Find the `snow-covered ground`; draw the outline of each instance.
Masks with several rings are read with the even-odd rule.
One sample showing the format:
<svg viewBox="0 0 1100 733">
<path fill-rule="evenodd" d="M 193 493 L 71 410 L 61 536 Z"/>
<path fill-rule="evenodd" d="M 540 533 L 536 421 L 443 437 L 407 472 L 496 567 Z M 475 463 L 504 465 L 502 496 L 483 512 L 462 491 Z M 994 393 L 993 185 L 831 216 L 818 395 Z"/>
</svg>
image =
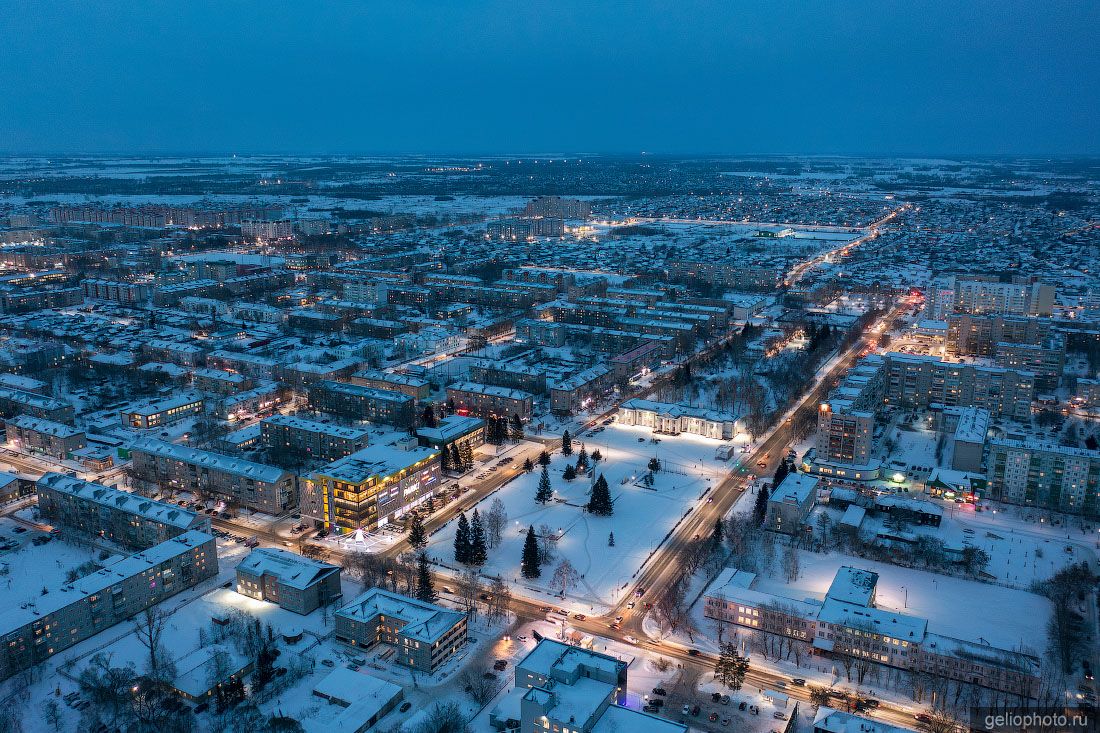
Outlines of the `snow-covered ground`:
<svg viewBox="0 0 1100 733">
<path fill-rule="evenodd" d="M 703 500 L 702 495 L 725 475 L 730 466 L 713 458 L 719 442 L 694 436 L 656 436 L 648 429 L 613 424 L 602 432 L 583 439 L 589 455 L 598 448 L 603 458 L 592 473 L 569 482 L 561 478 L 564 467 L 577 458 L 554 455 L 549 471 L 555 499 L 544 506 L 534 501 L 541 470 L 520 476 L 477 506 L 484 517 L 494 497 L 502 499 L 508 515 L 508 526 L 501 544 L 489 552 L 489 561 L 482 571 L 537 589 L 548 590 L 557 560 L 543 566 L 541 578 L 529 582 L 520 576 L 521 551 L 527 527 L 547 526 L 560 537 L 556 549 L 557 559 L 566 558 L 583 578 L 567 596 L 585 611 L 614 604 L 623 588 L 688 510 Z M 594 517 L 583 511 L 592 481 L 602 473 L 608 481 L 615 506 L 613 517 Z M 454 522 L 432 538 L 428 554 L 447 565 L 453 565 Z M 648 463 L 655 456 L 663 465 L 650 490 L 641 483 Z M 615 547 L 607 545 L 610 533 L 614 533 Z"/>
</svg>

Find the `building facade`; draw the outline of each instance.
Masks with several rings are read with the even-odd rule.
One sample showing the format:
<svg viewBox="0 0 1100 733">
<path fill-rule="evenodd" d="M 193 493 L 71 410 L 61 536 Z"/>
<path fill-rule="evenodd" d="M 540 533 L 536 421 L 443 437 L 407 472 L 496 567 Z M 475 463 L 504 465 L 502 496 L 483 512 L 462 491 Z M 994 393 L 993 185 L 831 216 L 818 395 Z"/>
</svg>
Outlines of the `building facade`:
<svg viewBox="0 0 1100 733">
<path fill-rule="evenodd" d="M 255 599 L 274 603 L 287 610 L 304 615 L 341 599 L 340 567 L 318 561 L 279 548 L 256 548 L 236 567 L 238 593 Z"/>
</svg>

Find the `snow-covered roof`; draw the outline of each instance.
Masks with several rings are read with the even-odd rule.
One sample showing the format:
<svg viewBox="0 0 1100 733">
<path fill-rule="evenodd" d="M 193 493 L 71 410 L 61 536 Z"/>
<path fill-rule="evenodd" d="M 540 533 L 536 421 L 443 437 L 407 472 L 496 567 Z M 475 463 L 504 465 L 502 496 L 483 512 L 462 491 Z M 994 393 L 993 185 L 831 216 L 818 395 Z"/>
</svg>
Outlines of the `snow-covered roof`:
<svg viewBox="0 0 1100 733">
<path fill-rule="evenodd" d="M 69 438 L 84 434 L 83 430 L 49 420 L 28 415 L 20 415 L 3 421 L 8 425 L 13 425 L 19 428 L 36 432 L 55 436 L 59 438 Z"/>
<path fill-rule="evenodd" d="M 87 481 L 61 473 L 48 472 L 38 480 L 37 486 L 73 496 L 111 509 L 142 517 L 146 519 L 182 529 L 188 529 L 195 525 L 198 513 L 176 505 L 159 501 L 94 482 Z"/>
<path fill-rule="evenodd" d="M 873 600 L 876 586 L 878 581 L 878 574 L 874 572 L 849 566 L 842 566 L 838 570 L 826 594 L 827 598 L 863 606 L 870 606 Z"/>
<path fill-rule="evenodd" d="M 252 462 L 226 455 L 166 442 L 148 437 L 137 438 L 131 449 L 191 464 L 211 468 L 250 479 L 271 483 L 277 483 L 290 473 L 276 467 Z"/>
<path fill-rule="evenodd" d="M 729 412 L 713 410 L 701 407 L 694 407 L 673 403 L 665 403 L 635 398 L 625 401 L 619 408 L 624 409 L 638 410 L 675 418 L 684 417 L 692 417 L 717 422 L 736 422 L 739 417 Z"/>
<path fill-rule="evenodd" d="M 862 716 L 849 713 L 823 706 L 818 709 L 813 725 L 813 729 L 822 733 L 912 733 L 912 729 L 894 725 Z"/>
<path fill-rule="evenodd" d="M 465 614 L 436 605 L 380 589 L 374 588 L 366 592 L 339 610 L 336 614 L 361 622 L 370 622 L 380 615 L 405 622 L 400 631 L 400 635 L 426 643 L 433 643 L 444 635 L 464 618 Z"/>
<path fill-rule="evenodd" d="M 275 576 L 282 585 L 298 589 L 305 589 L 326 577 L 340 571 L 338 567 L 278 548 L 256 548 L 244 559 L 237 566 L 238 573 L 242 571 L 256 577 L 267 575 Z"/>
</svg>

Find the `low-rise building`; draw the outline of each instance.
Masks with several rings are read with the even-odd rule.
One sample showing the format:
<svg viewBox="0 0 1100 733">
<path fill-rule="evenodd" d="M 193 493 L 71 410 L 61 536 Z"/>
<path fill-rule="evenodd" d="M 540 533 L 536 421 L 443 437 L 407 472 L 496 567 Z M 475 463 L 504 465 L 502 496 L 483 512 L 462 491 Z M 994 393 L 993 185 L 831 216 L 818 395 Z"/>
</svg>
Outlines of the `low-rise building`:
<svg viewBox="0 0 1100 733">
<path fill-rule="evenodd" d="M 14 418 L 5 420 L 8 441 L 14 444 L 17 449 L 32 453 L 42 453 L 60 460 L 67 459 L 73 452 L 86 447 L 86 435 L 84 431 L 64 424 L 26 415 L 20 415 Z"/>
<path fill-rule="evenodd" d="M 0 614 L 0 679 L 5 679 L 81 642 L 110 627 L 133 618 L 141 612 L 207 579 L 218 576 L 218 563 L 214 536 L 202 532 L 189 531 L 48 593 L 21 607 L 12 607 Z"/>
<path fill-rule="evenodd" d="M 312 695 L 331 703 L 303 721 L 304 733 L 330 733 L 335 730 L 344 733 L 365 733 L 403 700 L 403 691 L 401 687 L 360 671 L 353 671 L 345 667 L 337 667 L 313 687 Z"/>
<path fill-rule="evenodd" d="M 315 560 L 279 548 L 256 548 L 236 567 L 238 593 L 256 599 L 275 603 L 282 608 L 304 615 L 341 599 L 340 567 Z"/>
<path fill-rule="evenodd" d="M 89 537 L 101 537 L 135 550 L 145 549 L 190 531 L 210 532 L 209 518 L 175 504 L 167 503 L 111 487 L 55 472 L 47 472 L 36 484 L 39 511 L 50 522 Z"/>
<path fill-rule="evenodd" d="M 545 731 L 608 733 L 615 731 L 628 731 L 640 733 L 686 733 L 688 729 L 685 725 L 626 707 L 628 661 L 550 639 L 542 639 L 515 667 L 514 691 L 507 694 L 490 713 L 489 722 L 496 730 Z"/>
<path fill-rule="evenodd" d="M 467 642 L 467 619 L 466 614 L 378 588 L 372 588 L 335 613 L 335 636 L 337 640 L 350 646 L 369 649 L 381 643 L 396 649 L 394 659 L 398 664 L 430 674 L 449 659 Z"/>
<path fill-rule="evenodd" d="M 484 444 L 485 440 L 485 423 L 483 419 L 471 416 L 450 415 L 439 420 L 435 427 L 422 427 L 417 429 L 417 435 L 421 445 L 428 446 L 441 451 L 450 450 L 454 444 L 468 444 L 472 450 Z"/>
<path fill-rule="evenodd" d="M 245 375 L 221 369 L 203 368 L 193 371 L 193 384 L 194 388 L 203 392 L 224 395 L 234 394 L 251 388 L 253 383 L 251 379 Z"/>
<path fill-rule="evenodd" d="M 739 418 L 731 413 L 698 407 L 693 407 L 672 403 L 665 403 L 634 398 L 620 404 L 616 419 L 624 425 L 636 425 L 652 428 L 653 432 L 673 435 L 687 433 L 720 440 L 731 440 L 741 429 Z"/>
<path fill-rule="evenodd" d="M 800 531 L 816 501 L 819 478 L 803 473 L 791 473 L 778 485 L 772 491 L 768 501 L 765 525 L 770 530 L 792 535 Z"/>
<path fill-rule="evenodd" d="M 185 393 L 129 405 L 119 411 L 121 425 L 139 429 L 150 429 L 159 428 L 202 413 L 205 403 L 201 394 L 194 392 Z"/>
</svg>

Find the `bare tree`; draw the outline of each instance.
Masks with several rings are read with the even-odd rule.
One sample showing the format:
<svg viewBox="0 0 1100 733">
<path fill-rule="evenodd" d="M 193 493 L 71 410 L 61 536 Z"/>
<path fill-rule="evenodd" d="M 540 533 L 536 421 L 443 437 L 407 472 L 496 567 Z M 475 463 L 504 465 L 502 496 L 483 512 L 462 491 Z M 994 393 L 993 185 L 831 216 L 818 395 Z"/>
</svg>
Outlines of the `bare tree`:
<svg viewBox="0 0 1100 733">
<path fill-rule="evenodd" d="M 567 558 L 562 558 L 555 570 L 551 579 L 550 587 L 560 589 L 561 596 L 565 597 L 570 590 L 577 585 L 580 579 L 580 575 L 572 565 Z"/>
<path fill-rule="evenodd" d="M 800 565 L 798 551 L 791 543 L 785 547 L 782 562 L 785 577 L 787 582 L 790 583 L 798 579 L 800 575 Z"/>
<path fill-rule="evenodd" d="M 667 634 L 673 634 L 684 626 L 689 616 L 685 598 L 687 578 L 683 574 L 670 583 L 660 592 L 655 601 L 653 610 L 661 630 Z"/>
<path fill-rule="evenodd" d="M 497 691 L 497 680 L 467 669 L 460 677 L 460 682 L 473 701 L 479 706 L 483 706 L 493 698 Z"/>
<path fill-rule="evenodd" d="M 466 612 L 472 616 L 476 616 L 477 608 L 477 600 L 481 590 L 480 577 L 477 568 L 467 568 L 460 574 L 457 584 L 457 592 L 459 596 L 463 607 Z"/>
<path fill-rule="evenodd" d="M 492 623 L 505 620 L 512 600 L 511 592 L 507 584 L 499 576 L 491 581 L 488 592 L 489 599 L 487 605 L 487 619 Z"/>
<path fill-rule="evenodd" d="M 508 524 L 508 516 L 504 505 L 500 498 L 496 496 L 493 500 L 485 516 L 485 526 L 489 547 L 494 548 L 502 542 L 503 534 Z"/>
<path fill-rule="evenodd" d="M 157 607 L 148 607 L 135 620 L 135 635 L 139 642 L 146 648 L 148 656 L 148 672 L 150 677 L 159 680 L 165 680 L 167 675 L 163 676 L 162 668 L 167 654 L 161 643 L 161 638 L 170 615 Z"/>
</svg>

